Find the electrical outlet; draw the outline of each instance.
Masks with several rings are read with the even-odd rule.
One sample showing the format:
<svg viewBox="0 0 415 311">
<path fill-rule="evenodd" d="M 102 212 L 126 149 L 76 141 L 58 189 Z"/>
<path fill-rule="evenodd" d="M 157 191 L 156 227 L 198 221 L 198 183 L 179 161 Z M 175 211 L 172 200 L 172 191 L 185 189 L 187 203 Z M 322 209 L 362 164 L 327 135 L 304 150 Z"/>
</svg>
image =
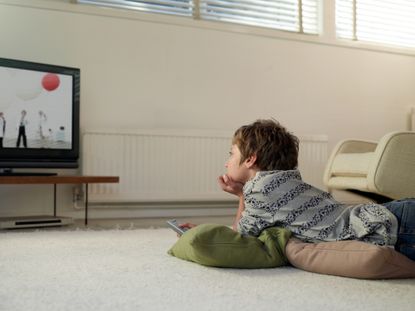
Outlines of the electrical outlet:
<svg viewBox="0 0 415 311">
<path fill-rule="evenodd" d="M 80 201 L 83 197 L 83 193 L 82 189 L 81 189 L 78 187 L 73 187 L 73 201 L 74 203 Z"/>
</svg>

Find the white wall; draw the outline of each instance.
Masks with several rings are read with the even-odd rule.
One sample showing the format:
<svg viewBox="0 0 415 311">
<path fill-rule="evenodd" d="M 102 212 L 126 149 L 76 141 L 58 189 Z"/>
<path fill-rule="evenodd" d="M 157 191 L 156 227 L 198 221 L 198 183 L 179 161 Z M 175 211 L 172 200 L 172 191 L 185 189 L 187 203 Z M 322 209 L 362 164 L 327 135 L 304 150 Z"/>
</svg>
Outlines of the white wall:
<svg viewBox="0 0 415 311">
<path fill-rule="evenodd" d="M 64 11 L 69 7 L 77 5 L 63 3 L 54 10 L 11 5 L 12 1 L 0 1 L 0 57 L 12 58 L 77 67 L 81 68 L 81 128 L 156 128 L 232 130 L 257 118 L 274 117 L 296 134 L 329 134 L 330 148 L 338 140 L 351 137 L 377 140 L 387 132 L 404 129 L 407 107 L 415 104 L 415 56 L 296 41 L 188 26 L 148 22 L 132 18 L 121 18 L 87 14 L 95 10 Z M 16 187 L 1 188 L 0 196 L 12 204 Z M 0 208 L 0 215 L 10 212 L 11 207 Z M 40 191 L 28 191 L 29 200 Z"/>
</svg>

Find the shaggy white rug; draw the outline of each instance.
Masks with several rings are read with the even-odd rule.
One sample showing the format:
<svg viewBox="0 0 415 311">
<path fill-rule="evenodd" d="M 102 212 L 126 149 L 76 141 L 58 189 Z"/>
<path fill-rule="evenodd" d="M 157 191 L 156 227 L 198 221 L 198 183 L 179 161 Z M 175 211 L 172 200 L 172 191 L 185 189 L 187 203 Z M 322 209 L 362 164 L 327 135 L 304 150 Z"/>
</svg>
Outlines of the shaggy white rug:
<svg viewBox="0 0 415 311">
<path fill-rule="evenodd" d="M 288 267 L 252 270 L 211 268 L 180 260 L 166 253 L 177 239 L 174 232 L 168 229 L 140 229 L 136 230 L 102 230 L 54 231 L 46 230 L 31 232 L 6 231 L 0 233 L 0 310 L 132 310 L 285 310 L 400 310 L 415 310 L 415 280 L 368 281 L 314 274 Z"/>
</svg>

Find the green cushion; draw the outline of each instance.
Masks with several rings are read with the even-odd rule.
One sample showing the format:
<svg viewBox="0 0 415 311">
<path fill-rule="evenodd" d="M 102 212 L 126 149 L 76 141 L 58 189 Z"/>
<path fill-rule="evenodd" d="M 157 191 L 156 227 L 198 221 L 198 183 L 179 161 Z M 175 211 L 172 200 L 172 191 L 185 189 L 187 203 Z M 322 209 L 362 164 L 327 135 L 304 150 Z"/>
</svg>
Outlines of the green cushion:
<svg viewBox="0 0 415 311">
<path fill-rule="evenodd" d="M 214 224 L 201 224 L 189 230 L 183 234 L 168 252 L 170 254 L 179 258 L 208 266 L 235 268 L 267 268 L 280 266 L 288 264 L 284 252 L 286 243 L 291 235 L 290 231 L 282 228 L 274 227 L 265 229 L 258 238 L 250 236 L 244 236 L 226 226 Z"/>
</svg>

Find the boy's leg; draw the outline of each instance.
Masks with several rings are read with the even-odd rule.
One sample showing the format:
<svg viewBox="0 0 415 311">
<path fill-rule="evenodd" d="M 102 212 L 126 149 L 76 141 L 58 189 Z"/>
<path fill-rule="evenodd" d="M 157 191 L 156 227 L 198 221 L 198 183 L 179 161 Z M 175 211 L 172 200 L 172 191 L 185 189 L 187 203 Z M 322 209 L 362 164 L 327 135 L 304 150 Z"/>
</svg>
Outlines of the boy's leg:
<svg viewBox="0 0 415 311">
<path fill-rule="evenodd" d="M 399 225 L 398 234 L 398 240 L 395 246 L 395 249 L 408 257 L 413 260 L 415 260 L 415 198 L 409 198 L 390 202 L 383 204 L 386 207 L 397 217 Z"/>
</svg>

